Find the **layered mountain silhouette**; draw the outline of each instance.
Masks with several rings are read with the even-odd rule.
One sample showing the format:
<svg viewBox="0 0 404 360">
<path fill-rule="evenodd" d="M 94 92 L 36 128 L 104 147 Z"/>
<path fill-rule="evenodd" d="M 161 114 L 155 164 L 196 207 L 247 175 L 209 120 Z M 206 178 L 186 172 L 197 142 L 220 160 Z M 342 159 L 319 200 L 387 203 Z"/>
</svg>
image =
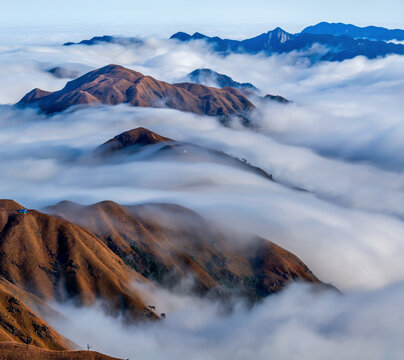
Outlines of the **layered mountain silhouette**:
<svg viewBox="0 0 404 360">
<path fill-rule="evenodd" d="M 215 116 L 237 115 L 243 116 L 249 111 L 254 109 L 254 105 L 239 90 L 232 88 L 219 89 L 191 83 L 170 84 L 117 65 L 108 65 L 108 66 L 92 71 L 72 81 L 68 82 L 64 88 L 55 92 L 50 92 L 39 89 L 35 89 L 25 95 L 18 105 L 23 106 L 36 106 L 43 112 L 49 114 L 62 111 L 74 105 L 102 104 L 115 105 L 125 103 L 134 106 L 146 107 L 169 108 L 200 114 Z"/>
<path fill-rule="evenodd" d="M 404 30 L 398 29 L 389 29 L 382 27 L 371 26 L 363 27 L 359 27 L 351 24 L 322 22 L 315 25 L 305 28 L 301 33 L 318 34 L 327 34 L 337 36 L 348 36 L 357 39 L 361 38 L 364 39 L 384 41 L 389 41 L 393 40 L 404 41 Z"/>
<path fill-rule="evenodd" d="M 224 55 L 228 55 L 232 53 L 240 53 L 253 54 L 264 53 L 268 55 L 288 53 L 294 51 L 306 51 L 307 55 L 313 62 L 318 61 L 341 61 L 359 56 L 364 56 L 371 59 L 390 54 L 395 54 L 404 55 L 404 45 L 364 39 L 357 39 L 347 36 L 336 36 L 328 34 L 321 34 L 305 32 L 294 35 L 286 32 L 279 27 L 271 31 L 262 34 L 256 37 L 244 40 L 239 40 L 223 39 L 219 37 L 210 37 L 197 32 L 192 35 L 181 32 L 172 35 L 171 38 L 179 41 L 186 42 L 198 40 L 206 41 L 214 51 Z M 319 50 L 312 47 L 316 44 L 323 45 Z"/>
<path fill-rule="evenodd" d="M 126 46 L 131 45 L 142 45 L 143 41 L 137 38 L 112 36 L 108 35 L 103 35 L 105 36 L 96 36 L 88 40 L 83 40 L 79 42 L 75 43 L 76 42 L 67 42 L 62 45 L 64 46 L 83 45 L 90 46 L 104 43 L 117 44 Z"/>
<path fill-rule="evenodd" d="M 250 172 L 267 179 L 273 181 L 273 177 L 261 168 L 251 165 L 245 160 L 238 159 L 223 152 L 185 142 L 178 142 L 162 136 L 143 127 L 139 127 L 122 133 L 109 140 L 97 148 L 93 153 L 96 158 L 106 160 L 112 157 L 115 162 L 117 156 L 124 156 L 128 155 L 139 154 L 141 159 L 161 159 L 178 161 L 199 162 L 211 162 L 238 168 L 242 170 Z"/>
<path fill-rule="evenodd" d="M 196 40 L 203 40 L 210 44 L 215 51 L 223 54 L 238 53 L 243 53 L 256 54 L 263 51 L 269 54 L 275 52 L 279 52 L 282 46 L 290 40 L 294 39 L 294 35 L 288 33 L 278 27 L 272 31 L 267 32 L 253 38 L 242 40 L 223 39 L 219 37 L 210 37 L 197 32 L 192 35 L 183 32 L 179 32 L 171 36 L 170 39 L 174 39 L 185 42 Z"/>
</svg>

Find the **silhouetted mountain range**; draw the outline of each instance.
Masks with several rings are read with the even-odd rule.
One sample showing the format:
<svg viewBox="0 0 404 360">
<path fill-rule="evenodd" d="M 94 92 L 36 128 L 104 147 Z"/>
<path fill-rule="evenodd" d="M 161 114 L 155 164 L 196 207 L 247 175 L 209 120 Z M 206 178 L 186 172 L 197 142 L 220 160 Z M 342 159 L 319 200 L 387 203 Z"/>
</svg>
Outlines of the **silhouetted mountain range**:
<svg viewBox="0 0 404 360">
<path fill-rule="evenodd" d="M 222 88 L 227 87 L 231 87 L 239 89 L 247 89 L 253 91 L 259 91 L 256 87 L 250 83 L 242 83 L 235 81 L 230 77 L 224 74 L 218 73 L 210 69 L 196 69 L 187 75 L 187 79 L 191 82 L 201 84 L 208 86 L 212 86 Z"/>
<path fill-rule="evenodd" d="M 207 42 L 214 51 L 224 55 L 228 55 L 232 53 L 240 53 L 253 54 L 264 53 L 268 55 L 287 53 L 294 51 L 303 51 L 307 52 L 306 56 L 310 58 L 313 62 L 322 60 L 331 61 L 342 61 L 346 59 L 350 59 L 360 55 L 365 56 L 371 59 L 381 56 L 385 56 L 389 54 L 395 54 L 404 55 L 404 45 L 364 39 L 355 39 L 348 36 L 337 36 L 326 34 L 312 34 L 307 32 L 294 35 L 286 32 L 279 27 L 271 31 L 262 34 L 256 37 L 244 40 L 239 40 L 223 39 L 219 37 L 210 37 L 197 32 L 192 35 L 181 32 L 174 34 L 171 38 L 179 41 L 186 42 L 198 40 L 203 40 Z M 313 49 L 314 44 L 319 44 L 323 47 Z"/>
<path fill-rule="evenodd" d="M 103 35 L 105 36 L 96 36 L 88 40 L 83 40 L 79 42 L 75 43 L 76 42 L 67 42 L 62 45 L 64 46 L 81 45 L 85 45 L 89 46 L 96 45 L 102 43 L 109 43 L 123 45 L 142 45 L 143 41 L 137 38 L 112 36 L 108 35 Z"/>
<path fill-rule="evenodd" d="M 284 43 L 294 38 L 294 35 L 288 33 L 278 27 L 278 28 L 250 39 L 242 40 L 223 39 L 219 37 L 210 37 L 197 32 L 192 35 L 182 32 L 177 33 L 171 36 L 170 39 L 176 39 L 185 42 L 195 40 L 203 40 L 212 45 L 213 50 L 222 54 L 239 53 L 244 53 L 255 54 L 263 51 L 269 54 L 274 52 L 278 52 Z"/>
<path fill-rule="evenodd" d="M 360 27 L 350 24 L 321 22 L 321 23 L 305 28 L 301 33 L 318 34 L 327 34 L 337 36 L 341 36 L 345 35 L 354 38 L 358 39 L 359 38 L 372 40 L 387 41 L 395 40 L 402 41 L 404 40 L 404 30 L 398 29 L 389 29 L 382 27 L 370 26 L 364 27 Z"/>
<path fill-rule="evenodd" d="M 262 52 L 268 55 L 287 53 L 293 51 L 304 51 L 308 53 L 303 56 L 309 57 L 312 61 L 341 61 L 359 56 L 364 56 L 371 59 L 392 54 L 404 55 L 404 45 L 400 44 L 387 43 L 386 41 L 397 40 L 404 41 L 404 30 L 398 29 L 389 29 L 375 26 L 359 27 L 351 24 L 322 22 L 315 25 L 307 27 L 300 33 L 294 34 L 288 33 L 279 27 L 255 37 L 243 40 L 223 39 L 217 36 L 211 37 L 198 32 L 191 35 L 180 31 L 169 38 L 184 42 L 196 40 L 204 40 L 211 46 L 214 51 L 224 55 L 235 53 L 257 54 Z M 105 35 L 96 37 L 76 43 L 72 42 L 65 43 L 64 46 L 79 45 L 94 45 L 102 43 L 112 43 L 124 45 L 140 45 L 144 42 L 137 38 Z M 322 45 L 324 49 L 310 49 L 316 44 Z"/>
</svg>

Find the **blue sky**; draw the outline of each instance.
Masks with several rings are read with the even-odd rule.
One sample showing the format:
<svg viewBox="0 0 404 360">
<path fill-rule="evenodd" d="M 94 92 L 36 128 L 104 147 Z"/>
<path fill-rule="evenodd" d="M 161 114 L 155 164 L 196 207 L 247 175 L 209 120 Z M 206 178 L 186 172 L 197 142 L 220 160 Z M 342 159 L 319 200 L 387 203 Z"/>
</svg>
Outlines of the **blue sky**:
<svg viewBox="0 0 404 360">
<path fill-rule="evenodd" d="M 187 29 L 194 30 L 199 27 L 212 30 L 246 28 L 250 26 L 267 30 L 279 25 L 291 32 L 298 31 L 305 26 L 325 20 L 335 22 L 339 21 L 365 25 L 371 24 L 389 27 L 397 27 L 404 28 L 404 0 L 359 0 L 340 0 L 336 1 L 302 0 L 275 1 L 269 0 L 233 0 L 229 1 L 211 0 L 198 1 L 180 0 L 155 0 L 151 1 L 125 0 L 71 0 L 67 1 L 45 0 L 22 0 L 6 1 L 1 1 L 0 20 L 2 27 L 15 27 L 28 26 L 43 27 L 52 25 L 69 26 L 104 26 L 109 28 L 126 26 L 151 26 Z"/>
</svg>

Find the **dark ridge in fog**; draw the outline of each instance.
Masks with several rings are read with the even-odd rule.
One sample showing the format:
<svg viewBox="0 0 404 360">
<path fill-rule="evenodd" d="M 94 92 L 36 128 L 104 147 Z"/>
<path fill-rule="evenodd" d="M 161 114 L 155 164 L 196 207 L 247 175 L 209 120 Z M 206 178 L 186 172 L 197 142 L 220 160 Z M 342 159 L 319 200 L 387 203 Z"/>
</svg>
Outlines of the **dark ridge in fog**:
<svg viewBox="0 0 404 360">
<path fill-rule="evenodd" d="M 62 45 L 64 46 L 83 45 L 90 46 L 99 44 L 106 43 L 118 44 L 124 46 L 139 46 L 143 44 L 143 41 L 137 38 L 118 37 L 116 36 L 105 35 L 103 36 L 96 36 L 88 40 L 83 40 L 79 42 L 75 43 L 76 42 L 67 42 Z"/>
</svg>

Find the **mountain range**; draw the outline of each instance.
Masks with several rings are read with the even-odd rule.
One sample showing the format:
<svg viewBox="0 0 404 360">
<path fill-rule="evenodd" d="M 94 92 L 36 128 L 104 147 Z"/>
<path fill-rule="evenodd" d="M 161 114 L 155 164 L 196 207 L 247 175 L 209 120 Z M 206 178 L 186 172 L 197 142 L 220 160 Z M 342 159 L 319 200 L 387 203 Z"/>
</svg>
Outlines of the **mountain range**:
<svg viewBox="0 0 404 360">
<path fill-rule="evenodd" d="M 64 46 L 83 45 L 90 46 L 105 43 L 117 44 L 125 46 L 142 45 L 143 41 L 137 38 L 129 37 L 121 37 L 105 35 L 103 36 L 96 36 L 90 39 L 81 41 L 76 43 L 74 42 L 67 42 L 62 45 Z"/>
<path fill-rule="evenodd" d="M 389 43 L 382 41 L 374 41 L 366 39 L 355 39 L 346 35 L 342 36 L 335 36 L 330 34 L 314 33 L 309 33 L 310 29 L 298 34 L 291 34 L 278 27 L 278 28 L 249 39 L 241 40 L 223 39 L 219 37 L 210 37 L 197 32 L 192 35 L 183 32 L 179 32 L 171 36 L 171 39 L 183 42 L 198 41 L 204 41 L 209 44 L 212 50 L 222 55 L 228 55 L 234 53 L 256 54 L 263 53 L 269 56 L 275 54 L 289 53 L 293 51 L 303 51 L 307 53 L 306 56 L 314 62 L 319 61 L 341 61 L 359 56 L 365 56 L 371 59 L 390 54 L 404 55 L 404 45 Z M 321 45 L 321 48 L 314 48 L 315 43 Z"/>
<path fill-rule="evenodd" d="M 211 37 L 198 32 L 191 35 L 184 32 L 177 32 L 169 38 L 184 42 L 199 40 L 206 41 L 214 51 L 226 56 L 232 53 L 239 53 L 254 54 L 263 53 L 269 56 L 275 54 L 282 54 L 294 51 L 304 52 L 302 54 L 313 62 L 320 61 L 341 61 L 359 56 L 364 56 L 371 59 L 392 54 L 404 55 L 404 45 L 400 44 L 388 43 L 393 40 L 404 41 L 404 30 L 398 29 L 390 29 L 373 26 L 360 27 L 350 24 L 321 22 L 315 25 L 307 27 L 297 34 L 288 33 L 279 27 L 273 30 L 245 40 L 224 39 L 217 36 Z M 85 45 L 89 46 L 104 43 L 119 44 L 125 46 L 142 45 L 143 41 L 139 38 L 105 35 L 95 37 L 75 43 L 70 41 L 63 46 L 80 45 Z M 321 49 L 314 48 L 315 43 L 321 45 Z"/>
<path fill-rule="evenodd" d="M 65 201 L 45 209 L 46 213 L 30 209 L 25 214 L 18 211 L 24 207 L 11 200 L 0 200 L 0 340 L 34 345 L 45 349 L 60 350 L 74 348 L 73 344 L 55 331 L 41 317 L 60 316 L 47 306 L 48 301 L 73 302 L 79 305 L 89 305 L 99 301 L 109 314 L 125 314 L 126 321 L 133 322 L 143 319 L 158 320 L 163 309 L 157 309 L 147 302 L 142 290 L 144 286 L 171 288 L 191 275 L 195 281 L 188 290 L 193 294 L 223 301 L 227 303 L 235 296 L 240 296 L 252 302 L 279 291 L 292 281 L 303 281 L 315 284 L 322 284 L 300 259 L 291 253 L 267 240 L 255 238 L 236 241 L 224 235 L 199 215 L 191 210 L 174 204 L 148 204 L 125 206 L 109 201 L 87 206 Z"/>
<path fill-rule="evenodd" d="M 351 24 L 322 22 L 315 25 L 305 28 L 301 33 L 318 34 L 327 34 L 337 36 L 341 36 L 345 35 L 357 39 L 361 38 L 365 39 L 383 41 L 393 41 L 391 40 L 404 41 L 404 30 L 398 29 L 389 29 L 382 27 L 371 26 L 363 27 L 359 27 Z"/>
</svg>

